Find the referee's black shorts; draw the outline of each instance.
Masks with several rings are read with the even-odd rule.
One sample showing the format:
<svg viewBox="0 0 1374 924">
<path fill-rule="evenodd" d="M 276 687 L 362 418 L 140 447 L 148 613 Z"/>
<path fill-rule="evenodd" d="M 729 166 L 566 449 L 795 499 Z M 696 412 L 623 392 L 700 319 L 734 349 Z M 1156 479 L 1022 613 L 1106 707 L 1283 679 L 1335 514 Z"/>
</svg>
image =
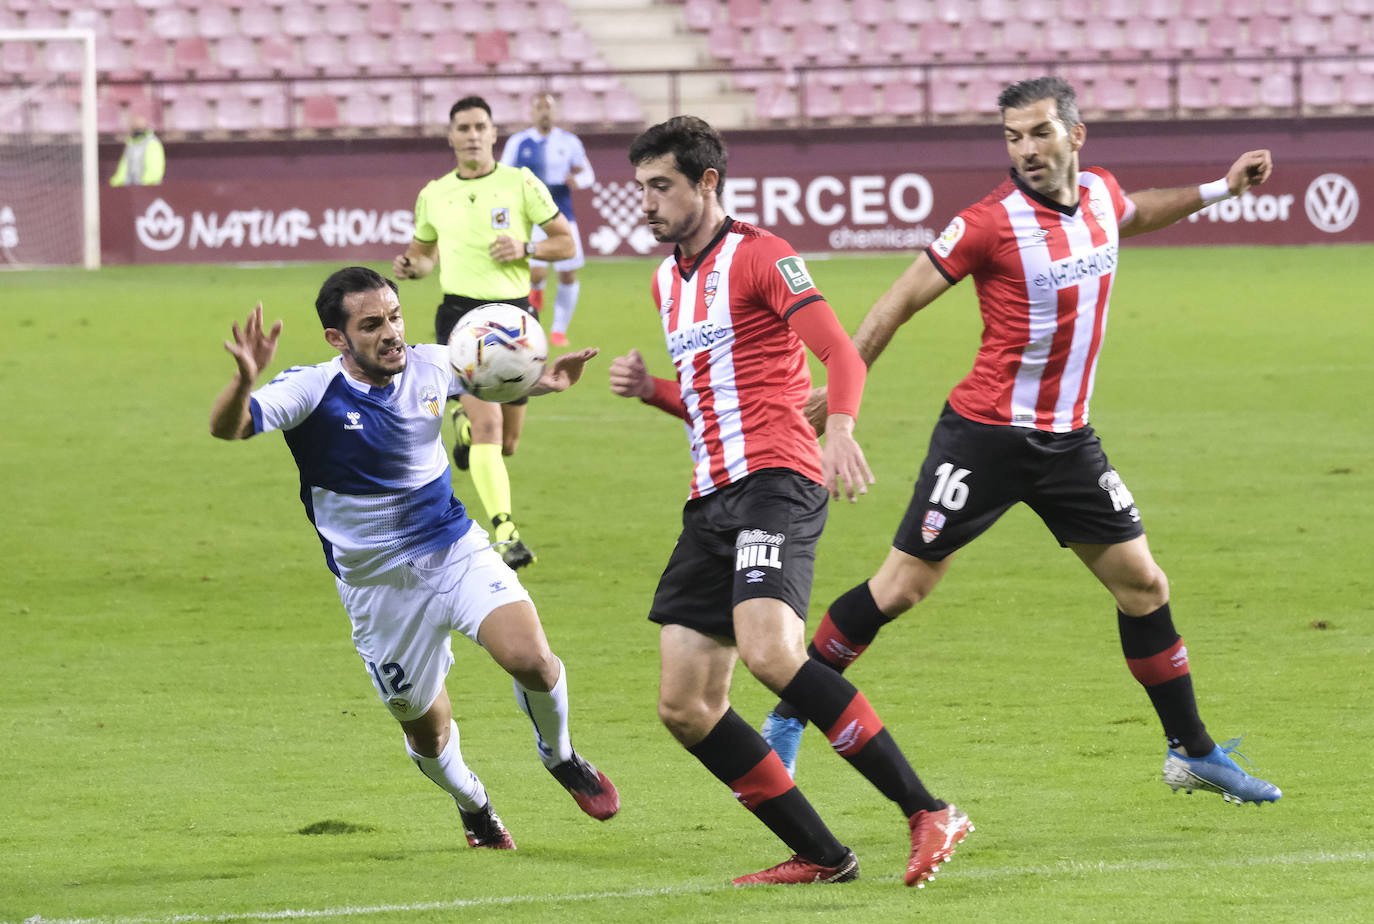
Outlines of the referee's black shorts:
<svg viewBox="0 0 1374 924">
<path fill-rule="evenodd" d="M 911 500 L 893 541 L 893 547 L 923 560 L 941 561 L 980 535 L 1016 502 L 1026 502 L 1041 518 L 1062 546 L 1069 543 L 1112 544 L 1128 541 L 1145 533 L 1131 494 L 1106 457 L 1096 432 L 1089 426 L 1065 433 L 1052 433 L 1031 428 L 984 424 L 962 417 L 947 404 L 935 428 Z"/>
<path fill-rule="evenodd" d="M 649 617 L 655 623 L 683 625 L 703 633 L 734 638 L 733 608 L 742 601 L 755 598 L 781 599 L 804 621 L 810 602 L 816 547 L 828 513 L 829 494 L 824 487 L 787 468 L 762 469 L 712 494 L 687 501 L 683 511 L 683 528 L 655 593 Z"/>
<path fill-rule="evenodd" d="M 477 307 L 497 301 L 517 306 L 528 312 L 538 321 L 538 311 L 531 306 L 527 297 L 502 299 L 480 299 L 451 294 L 445 294 L 442 302 L 436 310 L 435 323 L 436 343 L 447 344 L 454 328 L 463 316 Z M 511 405 L 523 405 L 528 403 L 528 396 L 507 403 Z"/>
</svg>

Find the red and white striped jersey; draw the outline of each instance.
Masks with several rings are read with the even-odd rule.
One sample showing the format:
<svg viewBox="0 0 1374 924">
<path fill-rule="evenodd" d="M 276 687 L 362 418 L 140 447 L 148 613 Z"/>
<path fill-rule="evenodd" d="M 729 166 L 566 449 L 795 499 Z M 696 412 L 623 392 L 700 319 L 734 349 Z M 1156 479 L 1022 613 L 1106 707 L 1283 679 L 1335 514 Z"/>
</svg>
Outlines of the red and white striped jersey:
<svg viewBox="0 0 1374 924">
<path fill-rule="evenodd" d="M 927 252 L 937 268 L 952 283 L 972 274 L 984 323 L 981 346 L 972 370 L 952 391 L 948 400 L 955 411 L 974 421 L 1066 432 L 1086 426 L 1095 372 L 1108 314 L 1108 302 L 1118 262 L 1118 228 L 1130 206 L 1114 176 L 1100 168 L 1086 168 L 1078 174 L 1080 200 L 1076 208 L 1067 208 L 1025 187 L 1015 174 L 981 201 L 961 211 Z"/>
<path fill-rule="evenodd" d="M 694 468 L 691 497 L 705 496 L 762 468 L 789 468 L 818 483 L 822 480 L 817 436 L 801 412 L 812 385 L 803 343 L 786 319 L 795 310 L 823 298 L 813 284 L 804 263 L 786 241 L 758 227 L 727 219 L 720 233 L 687 268 L 680 266 L 676 252 L 658 267 L 651 287 L 658 306 L 668 351 L 676 369 Z"/>
</svg>

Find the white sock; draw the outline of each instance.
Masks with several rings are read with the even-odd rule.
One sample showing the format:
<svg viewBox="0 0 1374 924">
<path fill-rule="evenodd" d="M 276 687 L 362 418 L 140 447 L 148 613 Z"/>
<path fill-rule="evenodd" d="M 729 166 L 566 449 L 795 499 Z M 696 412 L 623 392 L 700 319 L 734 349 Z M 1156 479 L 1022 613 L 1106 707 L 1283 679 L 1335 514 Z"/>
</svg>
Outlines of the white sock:
<svg viewBox="0 0 1374 924">
<path fill-rule="evenodd" d="M 477 776 L 464 764 L 459 745 L 459 731 L 455 721 L 451 720 L 450 737 L 445 747 L 438 757 L 424 757 L 414 752 L 406 740 L 405 746 L 407 753 L 428 778 L 451 795 L 463 810 L 471 813 L 481 809 L 489 802 L 485 788 Z"/>
<path fill-rule="evenodd" d="M 572 759 L 573 751 L 570 739 L 568 720 L 569 708 L 565 666 L 559 660 L 559 678 L 552 690 L 545 692 L 529 690 L 517 681 L 512 680 L 518 707 L 531 721 L 534 728 L 537 748 L 542 762 L 548 768 Z"/>
<path fill-rule="evenodd" d="M 559 333 L 566 333 L 569 327 L 576 308 L 580 287 L 580 281 L 566 284 L 560 283 L 555 296 L 554 315 L 552 330 Z"/>
</svg>

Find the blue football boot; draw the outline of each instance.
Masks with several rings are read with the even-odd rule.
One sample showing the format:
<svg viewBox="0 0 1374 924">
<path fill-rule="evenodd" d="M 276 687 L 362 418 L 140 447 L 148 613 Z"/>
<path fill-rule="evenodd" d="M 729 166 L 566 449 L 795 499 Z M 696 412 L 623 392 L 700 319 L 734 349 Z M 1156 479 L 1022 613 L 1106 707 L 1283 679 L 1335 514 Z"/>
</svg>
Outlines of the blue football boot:
<svg viewBox="0 0 1374 924">
<path fill-rule="evenodd" d="M 1167 753 L 1163 768 L 1163 779 L 1175 792 L 1181 788 L 1190 794 L 1194 789 L 1222 794 L 1224 800 L 1237 803 L 1250 802 L 1258 804 L 1277 801 L 1283 795 L 1277 786 L 1251 775 L 1241 768 L 1231 757 L 1233 753 L 1247 760 L 1237 749 L 1241 739 L 1236 738 L 1218 745 L 1205 757 L 1191 758 L 1171 748 Z"/>
<path fill-rule="evenodd" d="M 771 711 L 766 718 L 761 729 L 761 734 L 765 741 L 780 757 L 790 777 L 795 777 L 797 756 L 802 735 L 805 725 L 799 718 L 784 718 Z"/>
</svg>

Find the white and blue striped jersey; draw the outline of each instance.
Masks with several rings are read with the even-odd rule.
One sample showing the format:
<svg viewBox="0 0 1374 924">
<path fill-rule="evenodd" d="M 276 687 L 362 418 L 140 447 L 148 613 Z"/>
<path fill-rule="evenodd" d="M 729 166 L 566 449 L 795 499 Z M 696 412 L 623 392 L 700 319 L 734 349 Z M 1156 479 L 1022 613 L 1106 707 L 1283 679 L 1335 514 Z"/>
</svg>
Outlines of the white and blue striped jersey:
<svg viewBox="0 0 1374 924">
<path fill-rule="evenodd" d="M 575 175 L 581 188 L 587 188 L 596 180 L 583 144 L 575 134 L 555 126 L 548 135 L 543 135 L 534 126 L 510 136 L 503 149 L 501 163 L 516 167 L 527 167 L 547 186 L 561 212 L 571 221 L 575 221 L 568 178 Z"/>
<path fill-rule="evenodd" d="M 454 377 L 445 345 L 409 345 L 406 369 L 383 390 L 354 380 L 343 369 L 341 355 L 321 364 L 288 368 L 251 395 L 250 407 L 255 434 L 281 429 L 300 471 L 302 503 L 322 542 L 328 567 L 342 580 L 352 584 L 374 583 L 377 577 L 403 563 L 455 543 L 473 524 L 452 490 L 448 457 L 441 439 L 442 410 L 449 395 L 464 391 Z"/>
</svg>

